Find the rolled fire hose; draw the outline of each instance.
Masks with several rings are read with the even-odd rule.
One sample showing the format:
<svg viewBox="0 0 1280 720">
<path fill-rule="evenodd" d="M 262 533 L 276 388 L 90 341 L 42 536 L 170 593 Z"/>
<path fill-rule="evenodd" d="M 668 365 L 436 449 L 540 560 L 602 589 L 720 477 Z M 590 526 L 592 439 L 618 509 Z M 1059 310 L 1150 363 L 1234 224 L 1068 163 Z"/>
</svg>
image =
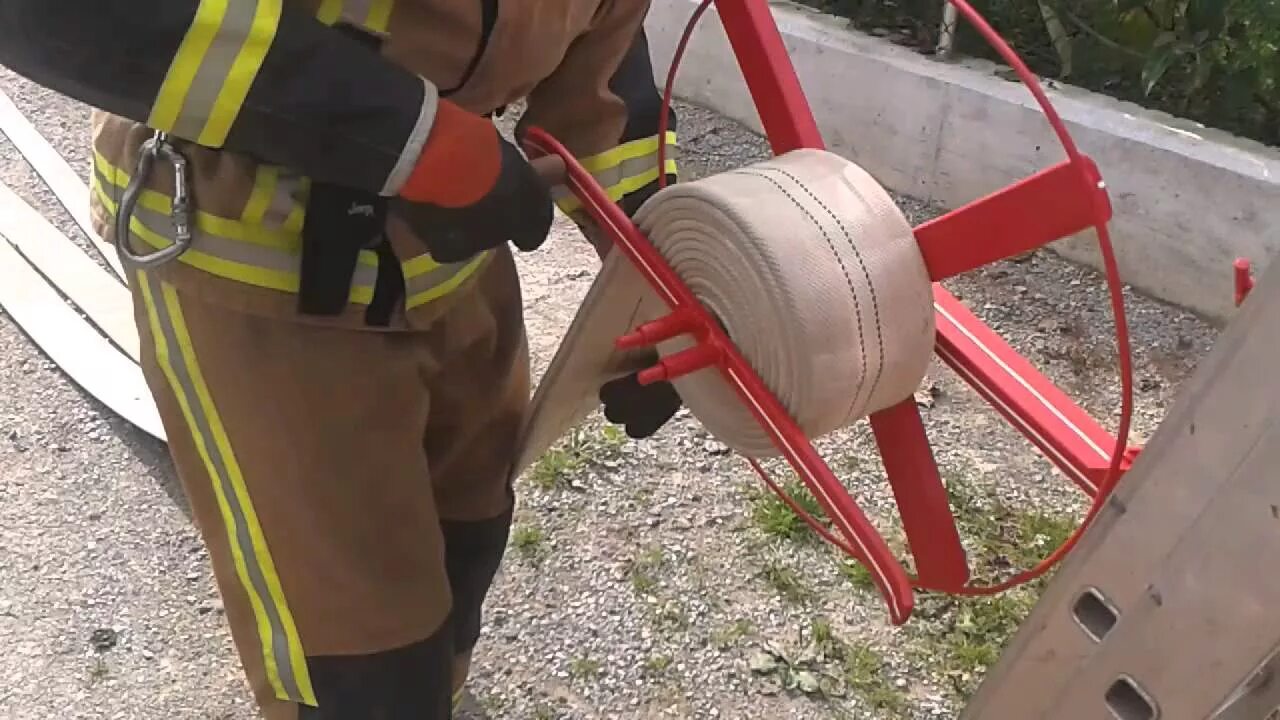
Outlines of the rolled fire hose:
<svg viewBox="0 0 1280 720">
<path fill-rule="evenodd" d="M 635 215 L 635 223 L 723 328 L 749 363 L 810 439 L 819 438 L 913 395 L 928 368 L 935 339 L 931 284 L 909 223 L 882 186 L 858 165 L 825 150 L 801 149 L 735 170 L 664 188 L 649 199 Z M 614 341 L 637 326 L 665 315 L 669 309 L 621 252 L 609 253 L 536 390 L 526 420 L 515 472 L 521 473 L 599 406 L 598 389 L 604 382 L 643 367 L 643 352 L 616 350 Z M 749 458 L 775 457 L 779 452 L 732 388 L 713 366 L 673 380 L 683 402 L 714 438 Z M 694 344 L 690 338 L 680 337 L 658 344 L 659 355 L 669 356 Z"/>
</svg>

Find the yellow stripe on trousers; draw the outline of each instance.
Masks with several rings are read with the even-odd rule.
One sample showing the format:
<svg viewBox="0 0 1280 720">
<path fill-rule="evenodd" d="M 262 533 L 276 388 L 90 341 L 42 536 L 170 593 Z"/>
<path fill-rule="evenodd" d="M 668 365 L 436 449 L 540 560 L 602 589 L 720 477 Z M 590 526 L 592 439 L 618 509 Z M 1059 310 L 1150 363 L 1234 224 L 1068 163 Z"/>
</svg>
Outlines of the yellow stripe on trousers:
<svg viewBox="0 0 1280 720">
<path fill-rule="evenodd" d="M 228 438 L 200 369 L 176 291 L 166 283 L 158 283 L 143 271 L 139 271 L 138 278 L 154 338 L 157 359 L 183 412 L 195 446 L 204 463 L 217 499 L 238 576 L 250 601 L 257 625 L 267 677 L 277 698 L 284 701 L 316 705 L 301 643 L 248 491 Z"/>
<path fill-rule="evenodd" d="M 209 147 L 221 147 L 274 40 L 281 14 L 281 0 L 201 0 L 193 20 L 169 68 L 148 120 L 148 126 Z"/>
</svg>

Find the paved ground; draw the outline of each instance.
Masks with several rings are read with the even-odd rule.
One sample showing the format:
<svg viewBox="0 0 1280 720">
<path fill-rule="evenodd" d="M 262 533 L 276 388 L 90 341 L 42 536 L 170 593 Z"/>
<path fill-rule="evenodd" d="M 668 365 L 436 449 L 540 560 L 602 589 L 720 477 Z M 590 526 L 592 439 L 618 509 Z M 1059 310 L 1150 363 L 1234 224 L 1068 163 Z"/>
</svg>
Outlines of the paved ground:
<svg viewBox="0 0 1280 720">
<path fill-rule="evenodd" d="M 522 479 L 518 525 L 491 603 L 476 671 L 475 694 L 498 718 L 829 718 L 952 717 L 1035 597 L 1030 591 L 972 603 L 927 598 L 918 621 L 892 629 L 863 575 L 798 529 L 795 519 L 762 496 L 748 468 L 684 416 L 649 443 L 636 444 L 605 431 L 594 417 L 573 443 L 559 449 Z M 185 718 L 237 720 L 253 717 L 199 539 L 188 518 L 163 447 L 110 415 L 51 366 L 7 316 L 0 314 L 0 634 L 0 717 L 22 720 L 52 718 Z M 1081 508 L 1075 492 L 948 372 L 936 370 L 926 420 L 962 517 L 967 542 L 984 572 L 1002 572 L 1045 555 Z M 1117 410 L 1110 318 L 1099 277 L 1040 252 L 949 283 L 953 290 L 1099 417 L 1110 423 Z M 1214 330 L 1177 309 L 1129 296 L 1139 382 L 1137 432 L 1150 433 L 1181 382 L 1214 339 Z M 594 261 L 573 232 L 563 228 L 543 251 L 520 257 L 535 354 L 540 371 L 590 281 Z M 700 174 L 764 156 L 760 139 L 710 112 L 685 107 L 686 168 Z M 86 110 L 0 71 L 0 84 L 79 169 L 88 172 Z M 821 449 L 858 498 L 892 534 L 891 501 L 863 426 L 823 439 Z M 71 233 L 74 228 L 6 141 L 0 141 L 0 176 Z M 904 197 L 901 205 L 918 221 L 932 210 Z"/>
</svg>

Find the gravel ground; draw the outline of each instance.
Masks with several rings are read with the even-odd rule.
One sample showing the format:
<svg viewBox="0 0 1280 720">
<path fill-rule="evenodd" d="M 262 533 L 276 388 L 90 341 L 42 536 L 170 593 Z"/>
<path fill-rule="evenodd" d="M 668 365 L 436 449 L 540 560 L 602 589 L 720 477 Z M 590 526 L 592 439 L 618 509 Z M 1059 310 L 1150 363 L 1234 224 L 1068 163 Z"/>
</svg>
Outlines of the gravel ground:
<svg viewBox="0 0 1280 720">
<path fill-rule="evenodd" d="M 498 718 L 950 718 L 1032 600 L 950 602 L 929 597 L 911 625 L 894 629 L 858 571 L 803 533 L 762 496 L 750 469 L 684 414 L 649 442 L 633 443 L 604 428 L 596 417 L 522 479 L 517 524 L 508 558 L 492 595 L 474 680 L 474 694 Z M 229 720 L 253 717 L 198 536 L 190 522 L 163 447 L 117 419 L 67 380 L 0 314 L 0 633 L 8 650 L 0 656 L 0 716 L 7 718 L 193 718 Z M 1049 539 L 1082 510 L 1079 495 L 969 390 L 943 368 L 931 371 L 924 415 L 938 458 L 954 488 L 969 493 L 966 544 L 992 568 L 1046 554 Z M 1037 252 L 948 283 L 951 289 L 1092 412 L 1111 423 L 1118 403 L 1108 304 L 1097 274 Z M 1150 434 L 1182 381 L 1214 340 L 1215 330 L 1186 312 L 1129 295 L 1138 386 L 1135 432 Z M 544 367 L 590 281 L 595 259 L 563 224 L 545 250 L 520 257 L 537 371 Z M 681 120 L 686 173 L 704 174 L 766 156 L 762 140 L 713 112 L 685 106 Z M 821 440 L 818 447 L 864 506 L 891 535 L 895 524 L 890 496 L 864 424 Z M 77 168 L 87 173 L 87 110 L 0 71 L 0 84 Z M 75 228 L 6 140 L 0 142 L 0 176 L 74 236 Z M 937 211 L 909 198 L 898 198 L 914 222 Z M 1005 520 L 995 526 L 980 521 L 997 510 Z M 1030 550 L 1029 558 L 1011 556 L 1013 544 Z"/>
</svg>

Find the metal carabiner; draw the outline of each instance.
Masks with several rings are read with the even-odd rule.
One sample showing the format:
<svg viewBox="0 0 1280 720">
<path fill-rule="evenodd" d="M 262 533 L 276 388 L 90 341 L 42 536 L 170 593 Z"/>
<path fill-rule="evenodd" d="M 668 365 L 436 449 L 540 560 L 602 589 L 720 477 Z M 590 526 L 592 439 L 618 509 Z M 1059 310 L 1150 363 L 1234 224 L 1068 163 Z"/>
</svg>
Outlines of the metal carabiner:
<svg viewBox="0 0 1280 720">
<path fill-rule="evenodd" d="M 138 161 L 133 175 L 123 194 L 117 212 L 114 244 L 123 261 L 138 267 L 151 268 L 168 262 L 183 254 L 191 246 L 190 208 L 186 158 L 170 144 L 165 133 L 157 132 L 141 146 Z M 175 187 L 170 216 L 174 229 L 174 244 L 144 255 L 134 254 L 125 240 L 130 236 L 130 227 L 134 211 L 156 158 L 161 155 L 173 166 Z"/>
</svg>

